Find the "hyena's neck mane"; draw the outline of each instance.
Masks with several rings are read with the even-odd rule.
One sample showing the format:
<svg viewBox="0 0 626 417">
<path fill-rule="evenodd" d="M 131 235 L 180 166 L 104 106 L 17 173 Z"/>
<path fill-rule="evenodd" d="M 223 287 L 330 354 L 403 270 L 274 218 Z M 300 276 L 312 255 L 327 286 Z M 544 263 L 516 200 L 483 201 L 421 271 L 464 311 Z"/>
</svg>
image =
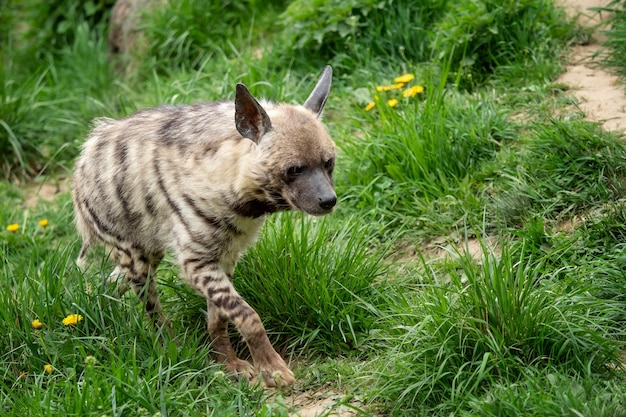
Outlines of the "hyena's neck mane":
<svg viewBox="0 0 626 417">
<path fill-rule="evenodd" d="M 247 218 L 258 218 L 263 216 L 290 209 L 289 203 L 270 185 L 271 180 L 262 175 L 263 170 L 259 171 L 258 161 L 247 161 L 251 165 L 239 172 L 239 180 L 229 194 L 228 207 L 235 215 Z"/>
<path fill-rule="evenodd" d="M 230 206 L 233 212 L 239 216 L 251 218 L 257 218 L 283 210 L 287 210 L 287 207 L 283 207 L 269 201 L 264 201 L 254 198 L 252 199 L 242 199 L 234 202 Z"/>
</svg>

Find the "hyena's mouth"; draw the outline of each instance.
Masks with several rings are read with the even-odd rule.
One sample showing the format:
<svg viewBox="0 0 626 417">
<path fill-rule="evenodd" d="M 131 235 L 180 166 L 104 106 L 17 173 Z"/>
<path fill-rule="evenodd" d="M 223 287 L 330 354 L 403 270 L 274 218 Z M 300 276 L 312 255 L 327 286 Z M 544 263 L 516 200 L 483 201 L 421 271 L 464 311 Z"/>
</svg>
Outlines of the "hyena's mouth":
<svg viewBox="0 0 626 417">
<path fill-rule="evenodd" d="M 337 198 L 335 194 L 320 197 L 314 196 L 307 198 L 301 198 L 290 202 L 291 207 L 295 210 L 301 211 L 314 216 L 320 216 L 328 214 L 332 212 L 337 202 Z"/>
<path fill-rule="evenodd" d="M 276 211 L 281 211 L 293 209 L 297 209 L 297 207 L 290 202 L 280 194 L 276 193 L 271 193 L 268 197 L 268 201 Z"/>
<path fill-rule="evenodd" d="M 329 205 L 323 207 L 319 206 L 312 208 L 304 209 L 300 209 L 306 213 L 315 216 L 320 216 L 328 214 L 332 212 L 336 203 L 336 197 L 335 200 L 330 206 L 331 203 L 325 203 Z"/>
</svg>

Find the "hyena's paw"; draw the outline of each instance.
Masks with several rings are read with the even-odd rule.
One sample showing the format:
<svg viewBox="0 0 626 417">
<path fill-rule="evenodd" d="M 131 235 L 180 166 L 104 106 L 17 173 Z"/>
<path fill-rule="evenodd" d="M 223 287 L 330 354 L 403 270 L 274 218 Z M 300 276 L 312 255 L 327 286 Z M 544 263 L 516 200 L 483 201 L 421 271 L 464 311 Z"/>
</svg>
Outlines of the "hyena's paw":
<svg viewBox="0 0 626 417">
<path fill-rule="evenodd" d="M 106 279 L 106 284 L 114 288 L 114 292 L 116 296 L 121 297 L 131 288 L 126 278 L 125 274 L 119 266 L 116 266 L 115 268 Z"/>
<path fill-rule="evenodd" d="M 259 372 L 263 379 L 263 381 L 266 387 L 284 387 L 289 386 L 295 383 L 295 378 L 293 373 L 282 359 L 279 357 L 273 362 L 259 367 Z"/>
<path fill-rule="evenodd" d="M 223 362 L 226 369 L 227 374 L 230 374 L 233 378 L 242 377 L 243 379 L 252 380 L 256 376 L 256 372 L 252 364 L 247 361 L 239 359 L 240 358 L 230 358 Z"/>
<path fill-rule="evenodd" d="M 77 266 L 81 272 L 85 272 L 87 268 L 88 264 L 87 263 L 87 259 L 84 257 L 78 257 L 75 262 Z"/>
</svg>

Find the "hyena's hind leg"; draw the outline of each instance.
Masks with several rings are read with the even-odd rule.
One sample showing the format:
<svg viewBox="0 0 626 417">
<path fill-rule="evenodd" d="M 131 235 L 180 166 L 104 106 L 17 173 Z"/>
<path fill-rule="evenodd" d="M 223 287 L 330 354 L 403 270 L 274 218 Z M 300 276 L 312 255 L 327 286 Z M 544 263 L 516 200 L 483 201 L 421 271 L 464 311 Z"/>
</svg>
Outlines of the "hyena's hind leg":
<svg viewBox="0 0 626 417">
<path fill-rule="evenodd" d="M 163 314 L 155 278 L 154 276 L 157 268 L 163 257 L 163 253 L 146 255 L 139 249 L 132 247 L 129 249 L 118 247 L 113 248 L 111 255 L 112 259 L 118 264 L 108 277 L 107 283 L 115 283 L 117 286 L 117 292 L 120 296 L 131 287 L 137 295 L 144 302 L 147 313 L 157 326 L 160 327 L 165 325 L 168 331 L 170 326 L 169 322 Z"/>
<path fill-rule="evenodd" d="M 93 240 L 89 238 L 84 240 L 78 256 L 76 260 L 76 264 L 81 271 L 85 271 L 87 268 L 87 253 L 93 244 Z"/>
<path fill-rule="evenodd" d="M 109 259 L 116 265 L 113 271 L 109 275 L 106 280 L 106 284 L 115 286 L 115 292 L 117 296 L 123 296 L 130 288 L 130 284 L 126 277 L 127 273 L 125 268 L 120 265 L 121 254 L 121 250 L 111 246 L 107 245 L 107 251 L 109 254 Z"/>
</svg>

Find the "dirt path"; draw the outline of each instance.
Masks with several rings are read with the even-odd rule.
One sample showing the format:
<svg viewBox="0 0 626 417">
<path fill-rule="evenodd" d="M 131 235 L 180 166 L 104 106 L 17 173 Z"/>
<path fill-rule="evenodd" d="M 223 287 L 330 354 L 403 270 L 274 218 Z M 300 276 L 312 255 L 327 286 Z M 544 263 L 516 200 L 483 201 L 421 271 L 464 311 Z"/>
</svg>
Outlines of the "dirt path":
<svg viewBox="0 0 626 417">
<path fill-rule="evenodd" d="M 597 55 L 601 50 L 601 43 L 604 37 L 600 32 L 607 27 L 602 25 L 602 19 L 607 17 L 607 14 L 589 10 L 589 8 L 603 7 L 609 4 L 611 0 L 559 0 L 570 16 L 578 16 L 578 21 L 583 25 L 595 29 L 589 44 L 574 47 L 565 73 L 560 76 L 557 82 L 570 86 L 572 95 L 578 99 L 578 107 L 584 114 L 586 119 L 602 122 L 605 129 L 609 131 L 626 129 L 626 98 L 623 87 L 616 76 L 600 68 Z"/>
</svg>

